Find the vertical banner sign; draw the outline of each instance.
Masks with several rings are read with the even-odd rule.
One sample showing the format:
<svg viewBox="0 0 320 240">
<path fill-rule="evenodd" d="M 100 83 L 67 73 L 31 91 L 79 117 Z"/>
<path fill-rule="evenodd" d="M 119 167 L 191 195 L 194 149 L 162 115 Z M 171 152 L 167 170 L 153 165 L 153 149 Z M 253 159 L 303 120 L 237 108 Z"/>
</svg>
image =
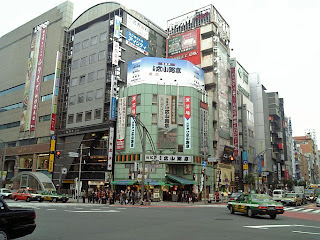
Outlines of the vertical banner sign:
<svg viewBox="0 0 320 240">
<path fill-rule="evenodd" d="M 37 66 L 35 83 L 32 110 L 30 126 L 30 131 L 34 131 L 36 122 L 38 105 L 40 90 L 40 86 L 42 73 L 42 69 L 44 56 L 45 43 L 46 37 L 46 32 L 47 28 L 45 27 L 44 26 L 41 30 L 41 35 L 39 53 Z"/>
<path fill-rule="evenodd" d="M 204 152 L 208 153 L 208 128 L 209 124 L 208 111 L 208 104 L 201 102 L 200 103 L 200 152 Z"/>
<path fill-rule="evenodd" d="M 171 96 L 171 124 L 176 124 L 176 110 L 177 96 Z"/>
<path fill-rule="evenodd" d="M 232 103 L 232 117 L 233 135 L 234 155 L 235 157 L 239 155 L 239 143 L 238 124 L 238 114 L 237 109 L 238 111 L 237 102 L 237 95 L 236 76 L 236 70 L 235 72 L 236 66 L 236 62 L 234 59 L 231 63 L 231 83 Z"/>
<path fill-rule="evenodd" d="M 56 64 L 54 82 L 53 87 L 53 91 L 52 106 L 51 121 L 50 134 L 54 134 L 55 128 L 56 119 L 57 109 L 58 98 L 59 88 L 60 77 L 61 69 L 62 54 L 58 51 L 57 50 Z"/>
<path fill-rule="evenodd" d="M 109 120 L 113 120 L 113 122 L 116 118 L 116 107 L 117 89 L 117 80 L 115 76 L 113 75 L 111 75 L 111 81 L 110 98 L 110 113 Z"/>
<path fill-rule="evenodd" d="M 189 96 L 185 96 L 185 141 L 184 146 L 185 144 L 185 149 L 191 149 L 191 97 Z"/>
<path fill-rule="evenodd" d="M 133 118 L 131 116 L 131 120 L 130 137 L 130 148 L 134 148 L 135 144 L 135 122 Z M 131 100 L 131 114 L 135 116 L 136 116 L 136 105 L 137 95 L 132 95 Z"/>
<path fill-rule="evenodd" d="M 125 148 L 125 138 L 126 120 L 126 97 L 123 97 L 119 99 L 118 106 L 118 110 L 117 127 L 116 150 L 118 151 L 120 150 L 124 150 Z"/>
<path fill-rule="evenodd" d="M 282 164 L 278 163 L 278 170 L 277 168 L 278 172 L 278 180 L 281 181 L 281 165 Z"/>
<path fill-rule="evenodd" d="M 107 169 L 108 171 L 112 171 L 113 161 L 113 150 L 114 134 L 114 128 L 112 127 L 110 127 L 109 136 L 109 141 L 108 154 Z"/>
<path fill-rule="evenodd" d="M 261 173 L 262 173 L 262 168 L 261 159 L 261 155 L 259 155 L 258 160 L 258 172 Z"/>
<path fill-rule="evenodd" d="M 158 95 L 159 102 L 158 107 L 159 105 L 158 114 L 158 147 L 162 149 L 169 149 L 176 148 L 177 146 L 177 125 L 172 123 L 176 121 L 176 99 L 175 97 L 173 101 L 173 96 L 165 95 Z"/>
<path fill-rule="evenodd" d="M 116 15 L 114 18 L 114 38 L 120 39 L 121 37 L 120 28 L 122 20 L 122 18 L 121 17 Z"/>
<path fill-rule="evenodd" d="M 53 172 L 54 160 L 54 156 L 53 152 L 55 151 L 56 142 L 56 138 L 55 135 L 52 135 L 51 137 L 50 148 L 49 163 L 48 170 L 49 172 Z"/>
<path fill-rule="evenodd" d="M 248 174 L 248 158 L 247 151 L 243 151 L 242 153 L 243 167 L 243 176 L 247 176 Z"/>
<path fill-rule="evenodd" d="M 112 64 L 118 66 L 119 62 L 120 54 L 120 47 L 119 42 L 115 41 L 113 41 L 113 45 L 112 58 Z"/>
</svg>

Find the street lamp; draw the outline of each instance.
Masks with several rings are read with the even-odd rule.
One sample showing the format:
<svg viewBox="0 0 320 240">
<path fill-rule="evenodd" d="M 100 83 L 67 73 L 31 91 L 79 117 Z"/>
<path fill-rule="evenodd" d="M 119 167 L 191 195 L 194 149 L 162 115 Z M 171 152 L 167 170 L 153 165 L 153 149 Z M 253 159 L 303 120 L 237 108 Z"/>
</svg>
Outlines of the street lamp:
<svg viewBox="0 0 320 240">
<path fill-rule="evenodd" d="M 1 181 L 1 187 L 3 187 L 3 174 L 5 161 L 6 153 L 6 144 L 1 138 L 0 141 L 2 141 L 4 145 L 3 152 L 2 160 L 1 173 L 1 179 L 0 177 Z"/>
<path fill-rule="evenodd" d="M 264 150 L 257 154 L 257 155 L 253 161 L 253 162 L 255 165 L 255 184 L 256 182 L 255 186 L 256 192 L 258 189 L 258 162 L 255 161 L 260 157 L 258 156 L 261 156 L 262 155 L 269 150 L 273 150 L 273 148 L 268 148 Z"/>
</svg>

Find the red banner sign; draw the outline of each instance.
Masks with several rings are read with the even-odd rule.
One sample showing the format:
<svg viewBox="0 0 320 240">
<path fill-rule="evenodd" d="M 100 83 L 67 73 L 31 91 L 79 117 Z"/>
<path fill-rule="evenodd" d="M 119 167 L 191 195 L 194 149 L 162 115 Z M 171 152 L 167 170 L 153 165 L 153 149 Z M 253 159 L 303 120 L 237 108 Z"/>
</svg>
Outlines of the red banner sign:
<svg viewBox="0 0 320 240">
<path fill-rule="evenodd" d="M 135 117 L 136 115 L 136 107 L 137 95 L 132 95 L 131 106 L 131 115 L 132 113 Z"/>
<path fill-rule="evenodd" d="M 187 96 L 185 96 L 185 118 L 188 120 L 191 116 L 191 97 Z"/>
<path fill-rule="evenodd" d="M 46 27 L 41 29 L 41 35 L 40 44 L 38 60 L 36 70 L 36 75 L 34 91 L 34 95 L 32 108 L 32 112 L 30 126 L 30 131 L 34 131 L 35 129 L 37 113 L 38 103 L 39 99 L 40 87 L 42 71 L 43 62 L 44 54 L 45 43 L 46 37 Z"/>
</svg>

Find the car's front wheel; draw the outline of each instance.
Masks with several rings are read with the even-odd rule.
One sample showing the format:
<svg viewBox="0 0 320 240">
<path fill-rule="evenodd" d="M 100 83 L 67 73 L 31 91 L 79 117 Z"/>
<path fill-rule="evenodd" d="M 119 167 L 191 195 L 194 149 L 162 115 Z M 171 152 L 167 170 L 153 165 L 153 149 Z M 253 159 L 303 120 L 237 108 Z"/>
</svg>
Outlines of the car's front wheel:
<svg viewBox="0 0 320 240">
<path fill-rule="evenodd" d="M 247 216 L 251 218 L 253 218 L 255 215 L 250 207 L 249 209 L 248 207 L 247 212 Z"/>
<path fill-rule="evenodd" d="M 232 205 L 229 207 L 229 210 L 232 215 L 233 213 L 234 215 L 234 209 Z"/>
<path fill-rule="evenodd" d="M 272 219 L 275 219 L 277 215 L 275 214 L 274 214 L 270 215 L 271 220 Z"/>
<path fill-rule="evenodd" d="M 27 197 L 26 202 L 30 202 L 31 201 L 30 197 Z"/>
<path fill-rule="evenodd" d="M 0 240 L 8 240 L 9 238 L 7 233 L 5 232 L 7 231 L 1 230 L 0 231 Z"/>
<path fill-rule="evenodd" d="M 14 201 L 18 201 L 18 199 L 16 195 L 14 198 Z"/>
</svg>

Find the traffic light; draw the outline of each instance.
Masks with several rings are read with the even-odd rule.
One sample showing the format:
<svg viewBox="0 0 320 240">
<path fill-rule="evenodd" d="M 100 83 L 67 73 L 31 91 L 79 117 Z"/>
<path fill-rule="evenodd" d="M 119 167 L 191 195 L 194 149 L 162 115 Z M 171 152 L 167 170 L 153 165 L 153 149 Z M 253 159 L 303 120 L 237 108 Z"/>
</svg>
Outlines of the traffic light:
<svg viewBox="0 0 320 240">
<path fill-rule="evenodd" d="M 60 151 L 56 151 L 56 158 L 60 158 L 61 152 Z"/>
<path fill-rule="evenodd" d="M 234 159 L 234 158 L 231 154 L 229 157 L 229 160 L 233 161 Z"/>
</svg>

